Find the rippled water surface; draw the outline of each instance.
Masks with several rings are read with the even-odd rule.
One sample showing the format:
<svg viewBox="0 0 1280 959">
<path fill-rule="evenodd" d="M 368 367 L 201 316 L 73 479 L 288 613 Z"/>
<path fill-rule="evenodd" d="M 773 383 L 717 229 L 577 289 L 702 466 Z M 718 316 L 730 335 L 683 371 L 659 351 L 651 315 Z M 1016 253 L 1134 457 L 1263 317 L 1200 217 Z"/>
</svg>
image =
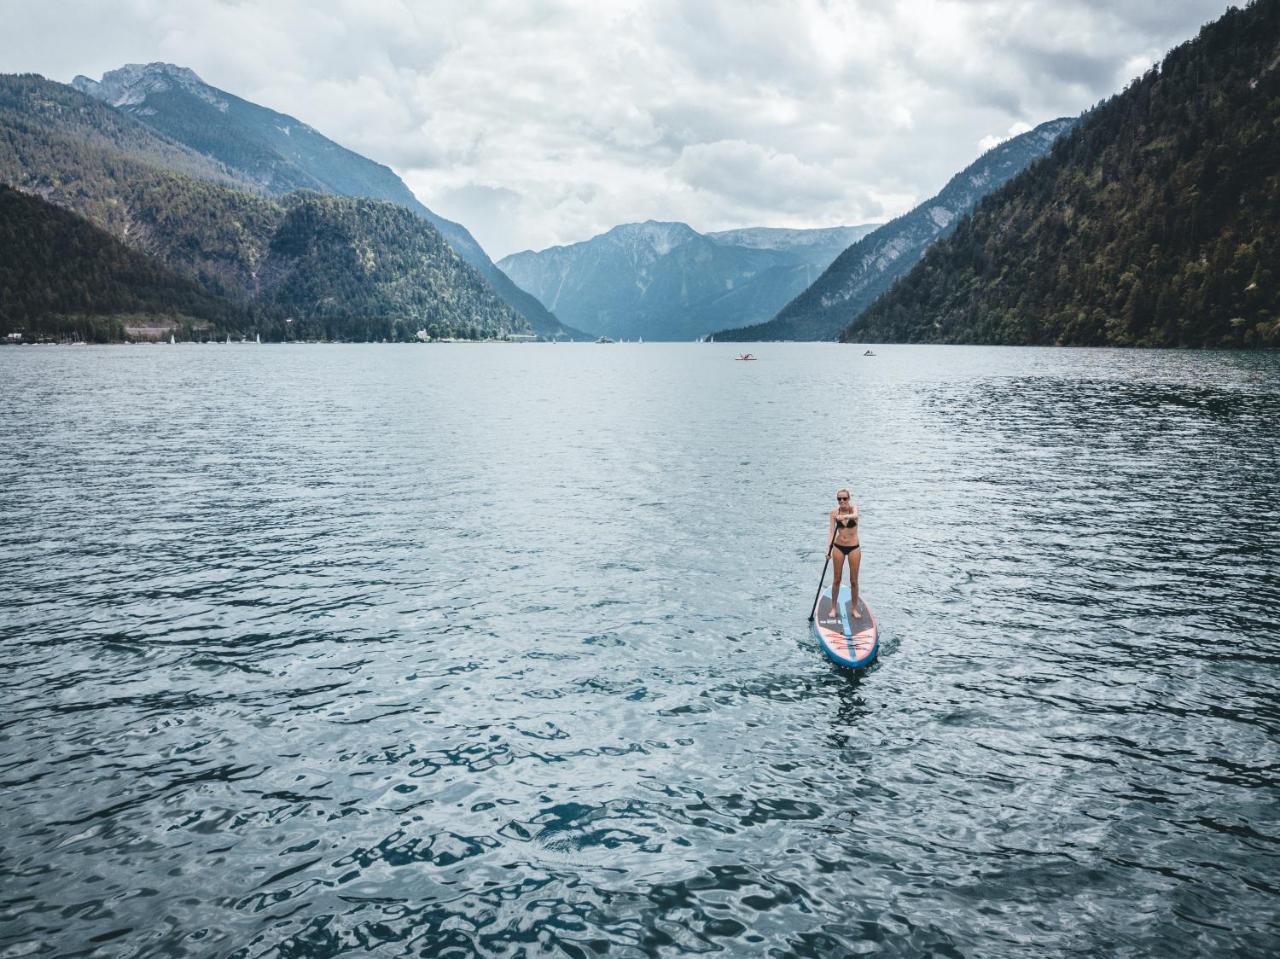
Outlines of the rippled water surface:
<svg viewBox="0 0 1280 959">
<path fill-rule="evenodd" d="M 309 957 L 372 952 L 379 955 L 1082 956 L 1274 956 L 1280 944 L 1280 355 L 905 347 L 763 346 L 754 365 L 715 345 L 180 347 L 0 349 L 0 955 Z M 858 677 L 827 664 L 806 629 L 834 487 L 852 485 L 863 509 L 863 589 L 882 622 L 881 661 Z"/>
</svg>

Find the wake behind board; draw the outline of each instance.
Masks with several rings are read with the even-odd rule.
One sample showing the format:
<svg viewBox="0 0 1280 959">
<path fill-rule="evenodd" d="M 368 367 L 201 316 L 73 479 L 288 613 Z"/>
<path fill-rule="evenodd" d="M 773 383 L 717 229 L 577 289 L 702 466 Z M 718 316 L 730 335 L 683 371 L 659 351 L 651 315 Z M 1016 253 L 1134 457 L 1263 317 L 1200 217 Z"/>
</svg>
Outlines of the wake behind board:
<svg viewBox="0 0 1280 959">
<path fill-rule="evenodd" d="M 851 593 L 847 586 L 841 586 L 838 616 L 831 613 L 830 587 L 824 590 L 818 602 L 817 614 L 811 624 L 814 633 L 827 656 L 837 664 L 849 668 L 865 666 L 874 659 L 878 651 L 878 629 L 873 613 L 861 597 L 856 615 L 850 608 Z"/>
</svg>

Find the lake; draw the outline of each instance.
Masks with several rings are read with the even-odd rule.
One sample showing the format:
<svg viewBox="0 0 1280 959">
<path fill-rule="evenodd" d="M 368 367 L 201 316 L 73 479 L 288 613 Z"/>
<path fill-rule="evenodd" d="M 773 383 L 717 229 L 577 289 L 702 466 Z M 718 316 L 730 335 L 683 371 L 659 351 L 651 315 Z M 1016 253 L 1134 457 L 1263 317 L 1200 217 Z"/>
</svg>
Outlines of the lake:
<svg viewBox="0 0 1280 959">
<path fill-rule="evenodd" d="M 891 346 L 754 345 L 759 363 L 733 363 L 729 344 L 65 347 L 0 349 L 0 665 L 1 955 L 248 957 L 538 955 L 920 956 L 1269 955 L 1280 943 L 1280 354 Z M 863 589 L 882 625 L 879 663 L 855 676 L 828 664 L 807 629 L 835 488 L 848 484 L 862 507 Z"/>
</svg>

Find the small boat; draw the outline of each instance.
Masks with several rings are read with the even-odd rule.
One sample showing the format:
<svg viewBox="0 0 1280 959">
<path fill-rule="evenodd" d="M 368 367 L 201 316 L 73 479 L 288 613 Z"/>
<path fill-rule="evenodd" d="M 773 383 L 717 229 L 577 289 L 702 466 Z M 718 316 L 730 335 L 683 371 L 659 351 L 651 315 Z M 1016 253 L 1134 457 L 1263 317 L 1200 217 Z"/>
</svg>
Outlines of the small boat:
<svg viewBox="0 0 1280 959">
<path fill-rule="evenodd" d="M 616 342 L 610 338 L 606 336 L 600 336 L 595 342 L 599 344 L 610 344 Z"/>
<path fill-rule="evenodd" d="M 873 356 L 877 355 L 871 350 L 869 349 L 864 352 L 863 356 Z"/>
<path fill-rule="evenodd" d="M 750 353 L 745 353 L 733 358 L 737 361 L 754 361 L 759 359 Z"/>
</svg>

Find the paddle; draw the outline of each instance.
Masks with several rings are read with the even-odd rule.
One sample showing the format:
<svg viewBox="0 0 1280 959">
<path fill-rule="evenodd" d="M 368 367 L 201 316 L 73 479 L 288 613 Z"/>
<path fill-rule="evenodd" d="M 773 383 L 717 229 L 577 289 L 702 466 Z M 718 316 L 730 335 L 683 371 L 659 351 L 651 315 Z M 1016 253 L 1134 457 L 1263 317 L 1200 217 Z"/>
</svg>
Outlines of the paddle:
<svg viewBox="0 0 1280 959">
<path fill-rule="evenodd" d="M 827 568 L 829 564 L 836 534 L 836 530 L 833 530 L 832 538 L 827 550 L 823 569 L 811 609 L 811 613 L 807 620 L 811 623 L 814 621 L 816 614 L 816 609 L 821 593 L 821 589 L 824 581 Z"/>
</svg>

